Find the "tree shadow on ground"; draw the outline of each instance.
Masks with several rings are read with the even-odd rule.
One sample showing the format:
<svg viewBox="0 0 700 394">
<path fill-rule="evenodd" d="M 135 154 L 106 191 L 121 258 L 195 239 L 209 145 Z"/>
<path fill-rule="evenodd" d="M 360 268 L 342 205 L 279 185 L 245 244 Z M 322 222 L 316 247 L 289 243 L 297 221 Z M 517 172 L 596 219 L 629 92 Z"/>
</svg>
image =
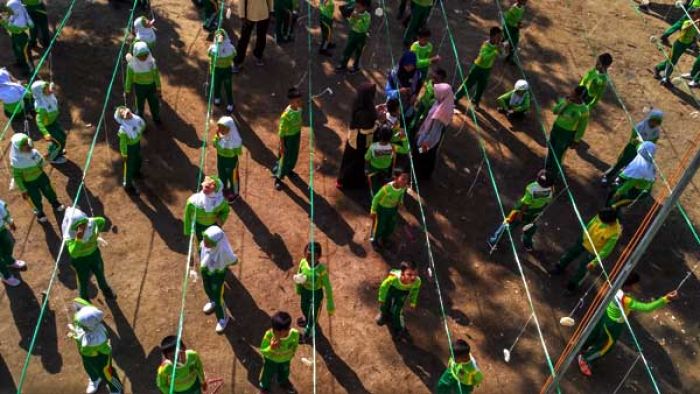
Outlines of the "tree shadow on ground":
<svg viewBox="0 0 700 394">
<path fill-rule="evenodd" d="M 41 308 L 41 304 L 35 297 L 34 292 L 24 280 L 19 286 L 12 288 L 7 287 L 7 293 L 15 323 L 21 338 L 18 346 L 27 351 L 30 346 Z M 44 369 L 51 374 L 56 374 L 61 371 L 63 364 L 62 356 L 58 351 L 58 340 L 55 313 L 47 303 L 40 329 L 37 333 L 37 338 L 32 355 L 39 355 Z"/>
</svg>

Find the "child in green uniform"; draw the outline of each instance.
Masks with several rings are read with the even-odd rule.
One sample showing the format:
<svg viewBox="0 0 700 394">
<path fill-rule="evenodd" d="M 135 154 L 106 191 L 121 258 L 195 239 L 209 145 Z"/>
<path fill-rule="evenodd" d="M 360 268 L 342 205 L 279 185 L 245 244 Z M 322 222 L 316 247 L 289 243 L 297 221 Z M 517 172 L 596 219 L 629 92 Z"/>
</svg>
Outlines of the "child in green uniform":
<svg viewBox="0 0 700 394">
<path fill-rule="evenodd" d="M 136 99 L 137 114 L 143 118 L 145 115 L 145 104 L 147 100 L 153 120 L 157 124 L 161 123 L 160 117 L 159 98 L 161 94 L 161 86 L 160 75 L 155 60 L 151 54 L 147 44 L 143 42 L 135 42 L 133 49 L 133 55 L 128 53 L 126 57 L 127 63 L 127 68 L 125 86 L 125 93 L 129 95 L 133 87 L 135 93 Z"/>
<path fill-rule="evenodd" d="M 153 52 L 155 48 L 156 40 L 156 36 L 154 24 L 156 20 L 150 20 L 145 16 L 140 16 L 134 20 L 133 25 L 133 32 L 135 36 L 135 41 L 138 42 L 138 41 L 145 42 L 148 46 L 151 52 Z"/>
<path fill-rule="evenodd" d="M 427 29 L 422 29 L 418 32 L 417 41 L 413 42 L 410 47 L 410 51 L 416 54 L 417 59 L 416 66 L 419 73 L 419 85 L 428 77 L 428 70 L 431 65 L 440 61 L 440 55 L 433 55 L 433 46 L 430 42 L 431 32 Z"/>
<path fill-rule="evenodd" d="M 371 23 L 371 17 L 368 11 L 368 0 L 357 0 L 353 12 L 348 19 L 350 30 L 348 34 L 347 43 L 341 58 L 340 62 L 336 67 L 336 71 L 343 71 L 347 69 L 347 65 L 351 57 L 353 57 L 353 65 L 350 71 L 352 73 L 358 72 L 360 68 L 360 60 L 367 38 L 368 33 Z"/>
<path fill-rule="evenodd" d="M 633 271 L 625 281 L 621 289 L 617 293 L 614 300 L 608 305 L 606 312 L 598 322 L 583 346 L 582 351 L 577 357 L 579 368 L 582 374 L 589 377 L 593 375 L 589 363 L 604 356 L 611 351 L 625 328 L 625 316 L 629 316 L 632 311 L 650 313 L 659 309 L 678 298 L 678 294 L 675 290 L 651 302 L 646 303 L 637 300 L 627 293 L 638 293 L 639 289 L 640 275 Z"/>
<path fill-rule="evenodd" d="M 31 139 L 26 134 L 20 133 L 15 133 L 11 139 L 11 143 L 10 162 L 14 184 L 19 190 L 25 200 L 29 199 L 32 205 L 34 213 L 40 223 L 44 223 L 48 221 L 42 206 L 42 194 L 57 212 L 62 212 L 65 208 L 59 201 L 48 177 L 43 170 L 44 160 L 42 156 L 33 146 Z"/>
<path fill-rule="evenodd" d="M 585 278 L 587 271 L 593 271 L 598 264 L 602 264 L 602 260 L 609 256 L 612 252 L 621 235 L 622 229 L 616 210 L 609 207 L 605 207 L 599 211 L 597 215 L 588 222 L 586 230 L 587 234 L 583 233 L 578 241 L 564 253 L 557 264 L 548 272 L 552 275 L 561 275 L 569 264 L 583 256 L 583 258 L 576 271 L 567 284 L 567 291 L 572 293 L 578 289 Z M 600 259 L 596 256 L 596 252 Z"/>
<path fill-rule="evenodd" d="M 527 0 L 516 0 L 511 6 L 503 15 L 503 19 L 502 30 L 503 28 L 505 38 L 509 44 L 508 53 L 505 60 L 512 63 L 514 55 L 518 47 L 520 36 L 520 29 L 522 26 L 522 22 L 525 12 Z"/>
<path fill-rule="evenodd" d="M 403 42 L 406 47 L 409 47 L 416 38 L 416 34 L 424 27 L 426 23 L 433 5 L 433 0 L 411 0 L 411 11 L 410 18 L 403 36 Z"/>
<path fill-rule="evenodd" d="M 73 299 L 73 305 L 76 310 L 72 324 L 68 324 L 69 336 L 75 340 L 85 370 L 89 377 L 86 393 L 93 394 L 99 391 L 100 384 L 104 381 L 111 394 L 118 394 L 123 392 L 123 387 L 112 365 L 112 350 L 107 330 L 103 323 L 104 313 L 93 305 L 88 300 L 81 298 Z"/>
<path fill-rule="evenodd" d="M 119 149 L 123 162 L 123 176 L 122 185 L 128 193 L 138 195 L 139 192 L 134 183 L 134 178 L 141 176 L 141 164 L 142 160 L 141 153 L 141 146 L 140 142 L 144 131 L 146 127 L 145 121 L 139 116 L 134 114 L 125 106 L 120 106 L 115 109 L 114 118 L 120 127 L 117 134 L 119 139 Z"/>
<path fill-rule="evenodd" d="M 70 230 L 75 232 L 74 237 L 69 237 L 66 242 L 71 264 L 75 271 L 78 279 L 78 288 L 80 297 L 86 300 L 90 300 L 89 289 L 88 289 L 91 277 L 94 273 L 98 286 L 106 298 L 116 298 L 116 296 L 106 280 L 104 273 L 104 264 L 98 244 L 98 241 L 102 241 L 99 237 L 99 233 L 103 231 L 107 221 L 102 217 L 83 217 L 76 220 L 72 220 L 69 226 Z"/>
<path fill-rule="evenodd" d="M 162 361 L 157 371 L 156 384 L 159 390 L 163 394 L 171 394 L 171 381 L 174 387 L 172 393 L 183 394 L 202 394 L 208 389 L 202 362 L 200 357 L 196 351 L 188 349 L 182 340 L 180 341 L 179 352 L 176 357 L 175 354 L 177 347 L 177 336 L 167 336 L 161 342 L 160 347 L 162 355 Z M 175 368 L 174 381 L 173 380 L 173 368 Z"/>
<path fill-rule="evenodd" d="M 617 209 L 630 204 L 644 196 L 649 196 L 654 183 L 656 179 L 656 169 L 654 161 L 654 157 L 656 150 L 656 146 L 653 142 L 645 141 L 638 148 L 636 157 L 624 168 L 620 175 L 615 188 L 611 193 L 607 204 L 612 207 Z"/>
<path fill-rule="evenodd" d="M 321 43 L 319 51 L 320 54 L 326 56 L 332 56 L 332 54 L 329 50 L 335 47 L 333 40 L 333 20 L 335 8 L 334 4 L 334 0 L 321 0 L 319 6 L 321 33 Z"/>
<path fill-rule="evenodd" d="M 214 75 L 213 85 L 214 93 L 214 104 L 217 106 L 221 105 L 222 99 L 222 95 L 221 91 L 223 88 L 226 98 L 226 113 L 231 114 L 234 109 L 234 103 L 232 89 L 232 72 L 233 60 L 237 53 L 227 33 L 224 29 L 218 29 L 215 35 L 215 43 L 210 46 L 209 53 L 211 71 Z"/>
<path fill-rule="evenodd" d="M 394 147 L 391 142 L 393 135 L 393 131 L 388 125 L 382 125 L 375 132 L 377 142 L 372 143 L 365 154 L 365 172 L 367 176 L 370 187 L 370 191 L 373 197 L 378 191 L 387 181 L 390 176 L 396 157 Z"/>
<path fill-rule="evenodd" d="M 67 160 L 65 157 L 66 133 L 62 128 L 58 120 L 59 112 L 58 102 L 54 94 L 53 83 L 42 81 L 37 81 L 32 84 L 31 91 L 34 98 L 34 106 L 36 113 L 35 119 L 38 127 L 45 140 L 50 142 L 47 159 L 53 164 L 64 164 Z"/>
<path fill-rule="evenodd" d="M 274 2 L 275 28 L 275 36 L 277 44 L 281 44 L 291 42 L 293 38 L 292 39 L 293 24 L 295 4 L 294 0 L 277 0 Z"/>
<path fill-rule="evenodd" d="M 304 252 L 306 257 L 300 261 L 297 273 L 294 277 L 295 287 L 296 292 L 301 298 L 301 309 L 303 316 L 297 320 L 297 325 L 304 328 L 301 342 L 305 342 L 315 335 L 316 323 L 324 295 L 326 296 L 326 304 L 329 315 L 333 314 L 335 310 L 332 286 L 329 277 L 328 268 L 323 264 L 318 261 L 322 255 L 321 243 L 315 242 L 306 245 Z"/>
<path fill-rule="evenodd" d="M 230 318 L 225 308 L 223 297 L 224 286 L 226 274 L 229 266 L 237 264 L 238 260 L 224 232 L 220 227 L 214 225 L 207 228 L 203 233 L 203 239 L 200 246 L 200 270 L 204 289 L 210 301 L 203 308 L 203 312 L 207 314 L 215 311 L 217 322 L 215 330 L 218 333 L 222 333 L 225 329 Z"/>
<path fill-rule="evenodd" d="M 501 29 L 498 27 L 491 27 L 489 34 L 489 40 L 485 41 L 482 45 L 478 56 L 470 68 L 467 78 L 458 90 L 455 96 L 455 102 L 457 102 L 469 92 L 475 86 L 475 91 L 471 99 L 472 102 L 478 109 L 480 100 L 488 84 L 489 77 L 495 60 L 502 52 L 502 42 L 503 38 Z"/>
<path fill-rule="evenodd" d="M 18 260 L 13 257 L 13 253 L 15 241 L 9 231 L 15 231 L 16 227 L 8 209 L 5 201 L 0 200 L 0 276 L 5 284 L 12 287 L 18 286 L 22 281 L 10 272 L 10 268 L 19 270 L 26 268 L 26 264 L 23 260 Z"/>
<path fill-rule="evenodd" d="M 535 181 L 527 185 L 524 195 L 520 198 L 505 220 L 488 240 L 488 246 L 493 250 L 496 248 L 508 225 L 511 229 L 524 222 L 522 238 L 521 239 L 525 249 L 530 252 L 534 249 L 533 242 L 533 238 L 537 228 L 536 221 L 542 212 L 553 201 L 553 177 L 544 170 L 540 170 Z"/>
<path fill-rule="evenodd" d="M 694 9 L 690 14 L 693 20 L 687 20 L 682 23 L 679 36 L 673 44 L 670 57 L 655 66 L 654 75 L 656 79 L 660 79 L 662 84 L 670 84 L 670 78 L 675 66 L 681 57 L 697 38 L 698 34 L 695 25 L 700 24 L 700 9 Z"/>
<path fill-rule="evenodd" d="M 31 94 L 25 94 L 26 89 L 24 85 L 13 77 L 6 68 L 2 67 L 0 70 L 0 100 L 3 104 L 3 109 L 5 114 L 8 119 L 12 119 L 14 131 L 22 131 L 26 132 L 26 130 L 16 127 L 17 123 L 20 123 L 25 120 L 31 118 L 30 110 L 32 107 L 31 98 Z"/>
<path fill-rule="evenodd" d="M 690 82 L 688 82 L 688 86 L 692 88 L 700 87 L 700 55 L 698 55 L 694 62 L 690 73 L 684 73 L 682 76 L 683 78 L 690 79 Z"/>
<path fill-rule="evenodd" d="M 553 111 L 557 116 L 554 122 L 548 141 L 548 153 L 546 159 L 546 169 L 553 174 L 559 174 L 559 165 L 563 173 L 563 161 L 564 155 L 567 149 L 572 148 L 579 143 L 582 139 L 588 124 L 589 116 L 589 109 L 584 100 L 586 93 L 586 87 L 578 85 L 570 96 L 559 100 L 553 109 Z"/>
<path fill-rule="evenodd" d="M 239 157 L 242 153 L 242 139 L 235 122 L 233 118 L 229 116 L 224 116 L 219 119 L 217 123 L 217 131 L 214 137 L 213 142 L 217 152 L 217 168 L 219 177 L 223 183 L 223 193 L 230 204 L 239 196 L 239 173 L 238 169 L 239 161 Z"/>
<path fill-rule="evenodd" d="M 30 48 L 36 47 L 37 39 L 38 37 L 43 48 L 47 49 L 50 44 L 51 36 L 49 30 L 49 26 L 46 6 L 42 0 L 21 0 L 26 9 L 34 25 L 30 30 L 30 35 L 29 44 Z"/>
<path fill-rule="evenodd" d="M 527 81 L 522 79 L 517 81 L 514 86 L 514 89 L 507 92 L 497 98 L 498 110 L 501 113 L 505 114 L 507 118 L 511 120 L 523 118 L 528 112 L 531 106 L 531 95 Z"/>
<path fill-rule="evenodd" d="M 202 233 L 209 227 L 213 225 L 223 226 L 230 212 L 230 208 L 223 195 L 223 182 L 216 176 L 206 176 L 201 185 L 201 190 L 188 198 L 185 209 L 184 216 L 184 232 L 185 236 L 190 236 L 193 230 L 198 242 L 202 242 Z"/>
<path fill-rule="evenodd" d="M 371 205 L 370 217 L 372 221 L 371 234 L 370 240 L 374 248 L 379 248 L 384 247 L 389 240 L 395 228 L 398 217 L 398 209 L 403 203 L 404 197 L 409 180 L 409 175 L 399 168 L 394 169 L 394 180 L 383 186 L 373 197 Z"/>
<path fill-rule="evenodd" d="M 452 349 L 453 356 L 449 359 L 447 368 L 442 374 L 435 390 L 435 394 L 468 394 L 472 393 L 475 387 L 479 386 L 482 382 L 484 377 L 475 360 L 471 354 L 469 345 L 465 340 L 459 339 L 453 342 Z"/>
<path fill-rule="evenodd" d="M 411 120 L 411 125 L 408 129 L 409 137 L 412 141 L 414 135 L 418 128 L 420 126 L 435 102 L 434 86 L 435 84 L 444 83 L 447 78 L 447 74 L 445 70 L 439 67 L 433 69 L 429 78 L 423 82 L 420 90 L 417 96 L 413 118 Z"/>
<path fill-rule="evenodd" d="M 263 365 L 259 380 L 260 394 L 269 394 L 273 378 L 275 378 L 281 387 L 288 393 L 295 393 L 297 392 L 289 380 L 290 370 L 290 363 L 294 356 L 299 345 L 300 333 L 295 329 L 291 327 L 291 317 L 287 312 L 279 311 L 272 316 L 271 321 L 272 328 L 266 331 L 262 340 L 260 348 L 260 352 L 263 357 Z"/>
<path fill-rule="evenodd" d="M 663 119 L 663 111 L 656 109 L 652 109 L 644 120 L 638 123 L 632 130 L 629 141 L 619 156 L 616 163 L 609 169 L 605 172 L 601 180 L 603 185 L 608 185 L 608 183 L 616 179 L 620 171 L 632 161 L 636 157 L 638 148 L 641 143 L 645 141 L 656 143 L 660 135 L 660 129 Z"/>
<path fill-rule="evenodd" d="M 282 186 L 282 179 L 286 176 L 295 176 L 294 168 L 297 162 L 300 146 L 302 123 L 302 104 L 301 93 L 295 88 L 290 88 L 287 95 L 289 100 L 289 104 L 281 116 L 279 121 L 278 134 L 280 138 L 279 153 L 278 160 L 272 170 L 275 179 L 274 186 L 276 190 L 281 190 Z"/>
<path fill-rule="evenodd" d="M 669 46 L 671 45 L 668 39 L 671 35 L 681 29 L 685 21 L 688 21 L 688 16 L 683 12 L 680 18 L 676 20 L 673 24 L 666 29 L 660 37 L 659 37 L 664 44 Z M 685 6 L 688 11 L 692 15 L 692 10 L 700 8 L 700 0 L 687 0 Z M 640 5 L 640 9 L 642 8 Z"/>
<path fill-rule="evenodd" d="M 9 0 L 3 8 L 2 17 L 0 24 L 7 30 L 11 40 L 12 49 L 18 65 L 21 67 L 26 76 L 30 76 L 34 71 L 34 67 L 29 46 L 30 30 L 34 27 L 34 23 L 20 0 Z"/>
<path fill-rule="evenodd" d="M 376 323 L 381 326 L 388 322 L 393 334 L 400 338 L 406 338 L 408 334 L 405 323 L 403 310 L 407 299 L 411 308 L 415 309 L 421 284 L 421 280 L 418 275 L 417 268 L 414 262 L 404 261 L 397 270 L 391 270 L 389 274 L 380 285 L 378 295 L 378 301 L 380 305 L 380 312 L 376 318 Z"/>
<path fill-rule="evenodd" d="M 607 87 L 609 79 L 608 74 L 608 69 L 614 60 L 609 53 L 604 53 L 598 56 L 595 67 L 589 70 L 582 78 L 579 85 L 586 87 L 586 96 L 584 100 L 591 110 L 602 97 Z"/>
</svg>

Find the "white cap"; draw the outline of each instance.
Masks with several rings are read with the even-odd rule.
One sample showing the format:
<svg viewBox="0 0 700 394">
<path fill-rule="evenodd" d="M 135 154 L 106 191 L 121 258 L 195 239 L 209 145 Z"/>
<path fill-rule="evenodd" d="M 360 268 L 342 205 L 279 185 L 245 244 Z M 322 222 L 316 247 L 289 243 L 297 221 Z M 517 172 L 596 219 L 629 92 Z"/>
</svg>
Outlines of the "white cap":
<svg viewBox="0 0 700 394">
<path fill-rule="evenodd" d="M 527 90 L 529 89 L 529 85 L 527 81 L 522 79 L 515 82 L 515 90 L 522 91 Z"/>
</svg>

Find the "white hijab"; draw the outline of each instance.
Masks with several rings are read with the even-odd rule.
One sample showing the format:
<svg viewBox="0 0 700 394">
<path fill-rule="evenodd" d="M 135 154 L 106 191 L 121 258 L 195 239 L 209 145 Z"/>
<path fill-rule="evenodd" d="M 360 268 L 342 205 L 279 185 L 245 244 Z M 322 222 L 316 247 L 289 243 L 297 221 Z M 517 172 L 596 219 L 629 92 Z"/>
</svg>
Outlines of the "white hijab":
<svg viewBox="0 0 700 394">
<path fill-rule="evenodd" d="M 230 132 L 225 135 L 219 135 L 218 145 L 222 148 L 227 149 L 234 149 L 240 147 L 242 144 L 242 139 L 238 129 L 233 118 L 229 116 L 223 116 L 218 120 L 217 124 L 222 125 L 228 128 Z"/>
<path fill-rule="evenodd" d="M 145 24 L 149 21 L 145 16 L 142 16 L 137 18 L 134 22 L 133 26 L 136 34 L 136 41 L 142 41 L 148 43 L 152 43 L 156 41 L 156 36 L 154 27 L 149 27 Z"/>
<path fill-rule="evenodd" d="M 74 319 L 77 324 L 74 328 L 75 339 L 81 342 L 81 346 L 97 346 L 107 341 L 107 331 L 103 323 L 104 313 L 96 307 L 90 305 L 81 307 L 79 311 L 75 314 Z"/>
<path fill-rule="evenodd" d="M 209 54 L 213 57 L 226 57 L 235 56 L 236 50 L 229 37 L 227 33 L 224 29 L 218 29 L 215 35 L 215 43 L 211 44 L 209 50 Z M 221 41 L 216 41 L 221 37 Z"/>
<path fill-rule="evenodd" d="M 635 127 L 635 129 L 639 136 L 645 141 L 654 140 L 659 138 L 660 130 L 661 126 L 651 127 L 648 122 L 652 119 L 662 120 L 664 115 L 662 111 L 658 109 L 652 109 L 649 113 L 645 119 L 638 123 Z"/>
<path fill-rule="evenodd" d="M 142 118 L 130 111 L 133 116 L 129 119 L 125 118 L 119 113 L 123 110 L 130 110 L 124 106 L 120 106 L 115 109 L 114 118 L 115 120 L 120 126 L 119 132 L 126 134 L 130 139 L 134 139 L 138 137 L 145 125 L 145 122 Z"/>
<path fill-rule="evenodd" d="M 56 97 L 53 93 L 47 95 L 43 92 L 45 88 L 50 85 L 48 82 L 42 81 L 35 81 L 31 86 L 31 91 L 34 98 L 35 99 L 34 104 L 36 109 L 43 109 L 49 112 L 53 112 L 58 110 L 58 105 Z"/>
<path fill-rule="evenodd" d="M 34 167 L 42 164 L 43 160 L 42 156 L 37 150 L 32 148 L 31 152 L 24 152 L 19 149 L 25 144 L 33 145 L 28 135 L 21 133 L 17 133 L 12 136 L 11 141 L 10 162 L 12 167 L 18 169 L 24 169 Z"/>
<path fill-rule="evenodd" d="M 23 96 L 25 89 L 21 84 L 12 81 L 10 74 L 5 67 L 0 68 L 0 100 L 4 103 L 15 103 L 21 100 Z"/>
<path fill-rule="evenodd" d="M 126 57 L 127 62 L 134 72 L 141 73 L 149 72 L 155 68 L 155 60 L 152 55 L 148 46 L 145 42 L 139 41 L 134 44 L 132 54 L 127 54 Z M 148 54 L 148 57 L 142 61 L 136 57 L 144 54 Z"/>
<path fill-rule="evenodd" d="M 76 230 L 71 229 L 74 223 L 80 220 L 87 218 L 87 215 L 83 212 L 77 207 L 70 207 L 66 209 L 64 217 L 61 228 L 62 228 L 62 235 L 64 240 L 70 240 L 76 238 Z"/>
<path fill-rule="evenodd" d="M 647 180 L 648 181 L 655 181 L 656 177 L 656 171 L 653 160 L 656 150 L 655 144 L 649 141 L 645 141 L 637 148 L 637 156 L 626 166 L 622 172 L 622 176 L 626 178 Z"/>
<path fill-rule="evenodd" d="M 204 237 L 214 242 L 216 245 L 210 248 L 206 246 L 204 241 L 201 242 L 200 262 L 201 266 L 211 271 L 215 271 L 224 269 L 228 266 L 237 263 L 238 259 L 233 251 L 229 242 L 222 229 L 217 226 L 211 226 L 202 233 Z"/>
<path fill-rule="evenodd" d="M 206 211 L 207 212 L 213 212 L 215 208 L 224 202 L 224 198 L 222 190 L 223 186 L 222 182 L 217 178 L 215 180 L 216 184 L 216 188 L 214 192 L 213 192 L 208 195 L 202 190 L 192 195 L 188 200 L 197 207 Z"/>
<path fill-rule="evenodd" d="M 27 27 L 33 27 L 34 24 L 28 13 L 26 9 L 20 0 L 9 0 L 6 5 L 12 12 L 12 16 L 11 14 L 8 21 L 10 25 L 15 26 L 22 28 Z"/>
</svg>

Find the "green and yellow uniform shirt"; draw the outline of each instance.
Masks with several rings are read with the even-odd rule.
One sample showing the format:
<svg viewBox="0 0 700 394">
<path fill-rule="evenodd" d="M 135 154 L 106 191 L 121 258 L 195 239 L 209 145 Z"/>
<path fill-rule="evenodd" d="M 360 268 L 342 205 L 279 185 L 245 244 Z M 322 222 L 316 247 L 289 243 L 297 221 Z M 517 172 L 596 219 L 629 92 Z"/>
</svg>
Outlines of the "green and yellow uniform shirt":
<svg viewBox="0 0 700 394">
<path fill-rule="evenodd" d="M 589 119 L 589 109 L 587 105 L 583 103 L 580 104 L 574 103 L 562 98 L 558 101 L 553 110 L 556 115 L 558 115 L 555 121 L 555 125 L 565 130 L 570 131 L 575 133 L 574 141 L 578 142 L 583 138 Z"/>
<path fill-rule="evenodd" d="M 332 20 L 334 15 L 335 8 L 334 4 L 334 0 L 326 0 L 319 5 L 319 11 L 322 16 L 328 19 Z"/>
<path fill-rule="evenodd" d="M 517 28 L 522 20 L 524 16 L 525 11 L 525 7 L 521 7 L 516 3 L 511 6 L 504 14 L 505 23 L 508 27 Z"/>
<path fill-rule="evenodd" d="M 618 323 L 624 323 L 624 316 L 628 316 L 633 311 L 635 311 L 647 313 L 652 312 L 668 304 L 669 300 L 665 296 L 648 303 L 641 302 L 628 295 L 624 294 L 623 290 L 619 290 L 616 294 L 616 298 L 622 306 L 624 310 L 620 310 L 617 301 L 611 301 L 606 310 L 607 316 L 612 320 Z"/>
<path fill-rule="evenodd" d="M 527 186 L 524 194 L 516 205 L 515 209 L 519 210 L 538 211 L 547 206 L 553 200 L 553 190 L 551 187 L 547 188 L 543 187 L 536 181 L 531 183 Z"/>
<path fill-rule="evenodd" d="M 279 346 L 275 349 L 272 348 L 272 343 L 274 335 L 272 329 L 269 329 L 264 336 L 260 347 L 260 351 L 263 357 L 277 363 L 284 363 L 292 360 L 299 345 L 299 339 L 300 335 L 298 330 L 292 328 L 286 338 L 279 338 Z"/>
<path fill-rule="evenodd" d="M 139 144 L 147 124 L 140 118 L 138 119 L 142 120 L 135 125 L 131 126 L 136 128 L 136 136 L 133 138 L 129 137 L 125 130 L 123 130 L 123 124 L 120 128 L 117 133 L 119 140 L 119 149 L 120 153 L 123 157 L 127 157 L 128 147 L 137 144 Z M 133 116 L 136 117 L 136 115 Z"/>
<path fill-rule="evenodd" d="M 78 238 L 71 239 L 66 242 L 69 254 L 71 258 L 75 258 L 87 256 L 91 254 L 97 250 L 99 233 L 104 229 L 106 222 L 105 218 L 101 217 L 88 218 L 88 223 L 85 235 L 87 238 L 80 239 Z"/>
<path fill-rule="evenodd" d="M 242 149 L 243 149 L 242 145 L 238 147 L 230 149 L 224 147 L 220 145 L 221 138 L 218 134 L 213 137 L 213 143 L 218 155 L 222 157 L 232 158 L 238 156 L 242 154 Z"/>
<path fill-rule="evenodd" d="M 684 21 L 680 30 L 680 33 L 677 40 L 682 43 L 688 45 L 692 44 L 695 40 L 698 35 L 697 31 L 692 20 Z"/>
<path fill-rule="evenodd" d="M 140 61 L 134 57 L 132 60 L 127 63 L 127 68 L 125 86 L 125 91 L 130 94 L 133 84 L 144 85 L 148 85 L 155 84 L 156 88 L 160 89 L 161 85 L 160 74 L 155 62 L 152 58 L 148 58 L 152 60 Z"/>
<path fill-rule="evenodd" d="M 349 18 L 349 24 L 352 32 L 362 34 L 366 34 L 370 28 L 371 20 L 370 14 L 366 11 L 359 14 L 353 13 Z"/>
<path fill-rule="evenodd" d="M 385 302 L 390 288 L 394 288 L 400 291 L 408 291 L 408 301 L 411 307 L 415 308 L 417 304 L 418 296 L 421 285 L 421 280 L 418 276 L 413 283 L 407 284 L 402 283 L 400 279 L 401 271 L 397 269 L 398 270 L 392 270 L 390 273 L 380 286 L 378 294 L 378 300 L 381 304 Z"/>
<path fill-rule="evenodd" d="M 448 368 L 453 377 L 461 384 L 467 386 L 478 386 L 482 382 L 484 378 L 483 374 L 477 365 L 475 360 L 470 357 L 470 361 L 457 363 L 451 356 L 448 363 Z"/>
<path fill-rule="evenodd" d="M 32 152 L 32 159 L 35 161 L 36 165 L 24 168 L 18 168 L 12 167 L 12 176 L 15 182 L 15 185 L 20 192 L 27 192 L 25 182 L 29 182 L 34 181 L 44 174 L 43 170 L 44 160 L 40 153 L 35 148 Z"/>
<path fill-rule="evenodd" d="M 379 206 L 386 208 L 395 208 L 402 204 L 406 192 L 406 188 L 394 188 L 394 182 L 390 182 L 383 186 L 373 197 L 371 205 L 371 213 L 376 213 Z"/>
<path fill-rule="evenodd" d="M 621 234 L 622 228 L 618 220 L 611 224 L 603 223 L 597 215 L 587 224 L 587 231 L 591 239 L 584 233 L 582 237 L 582 245 L 589 253 L 595 255 L 596 250 L 601 259 L 606 258 L 613 250 Z M 594 259 L 591 263 L 597 264 L 597 259 Z"/>
<path fill-rule="evenodd" d="M 425 46 L 421 46 L 419 42 L 417 41 L 410 46 L 410 51 L 416 54 L 417 59 L 416 68 L 422 72 L 426 71 L 429 67 L 431 63 L 431 59 L 433 52 L 433 47 L 432 43 L 428 42 Z"/>
<path fill-rule="evenodd" d="M 301 288 L 312 291 L 323 289 L 327 304 L 328 311 L 331 312 L 335 310 L 333 295 L 333 291 L 327 268 L 324 264 L 318 263 L 312 268 L 310 264 L 306 259 L 302 259 L 299 265 L 298 274 L 302 274 L 305 278 L 304 284 L 296 284 L 295 289 L 297 294 L 301 294 Z"/>
<path fill-rule="evenodd" d="M 593 99 L 590 105 L 594 105 L 601 99 L 604 92 L 607 86 L 608 82 L 608 74 L 599 72 L 595 67 L 586 73 L 583 77 L 578 86 L 584 86 L 587 90 L 588 96 Z"/>
<path fill-rule="evenodd" d="M 57 120 L 59 113 L 58 107 L 54 111 L 50 111 L 45 108 L 36 108 L 36 117 L 35 117 L 38 128 L 44 137 L 51 135 L 46 127 L 51 125 Z"/>
<path fill-rule="evenodd" d="M 393 163 L 394 157 L 394 149 L 392 143 L 385 144 L 378 142 L 372 143 L 365 154 L 365 160 L 368 161 L 371 167 L 381 170 L 390 168 Z"/>
<path fill-rule="evenodd" d="M 481 46 L 479 54 L 477 58 L 474 62 L 474 64 L 482 68 L 486 69 L 490 69 L 492 68 L 496 58 L 500 55 L 501 51 L 501 47 L 497 45 L 490 43 L 490 41 L 486 41 Z"/>
<path fill-rule="evenodd" d="M 298 134 L 301 132 L 302 124 L 302 109 L 294 109 L 290 106 L 287 107 L 280 117 L 278 132 L 279 137 L 293 136 Z"/>
<path fill-rule="evenodd" d="M 192 221 L 196 216 L 196 223 L 205 226 L 210 226 L 216 224 L 218 218 L 221 222 L 225 222 L 230 212 L 230 208 L 226 200 L 222 199 L 221 203 L 210 212 L 207 211 L 203 208 L 196 205 L 189 198 L 185 208 L 184 219 L 184 235 L 190 235 L 192 227 Z"/>
<path fill-rule="evenodd" d="M 178 364 L 175 368 L 174 392 L 182 392 L 187 390 L 194 386 L 198 379 L 200 384 L 205 382 L 205 377 L 202 362 L 197 352 L 190 350 L 185 350 L 186 360 L 184 364 Z M 170 393 L 170 384 L 172 376 L 173 364 L 171 360 L 164 360 L 157 370 L 157 379 L 156 383 L 161 393 L 166 394 Z"/>
</svg>

